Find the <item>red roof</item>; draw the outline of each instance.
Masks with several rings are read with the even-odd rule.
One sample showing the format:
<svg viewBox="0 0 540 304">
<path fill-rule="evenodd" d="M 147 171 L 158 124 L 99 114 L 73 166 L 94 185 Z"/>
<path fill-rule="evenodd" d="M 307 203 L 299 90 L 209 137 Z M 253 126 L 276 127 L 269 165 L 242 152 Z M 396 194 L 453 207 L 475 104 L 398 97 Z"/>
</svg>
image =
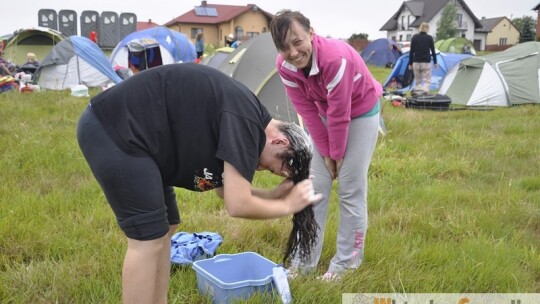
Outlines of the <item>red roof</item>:
<svg viewBox="0 0 540 304">
<path fill-rule="evenodd" d="M 154 27 L 158 26 L 160 25 L 151 21 L 153 20 L 149 19 L 148 21 L 138 22 L 137 23 L 136 27 L 136 31 L 139 31 Z"/>
<path fill-rule="evenodd" d="M 261 9 L 257 6 L 253 4 L 249 4 L 246 6 L 222 5 L 206 4 L 206 7 L 215 8 L 217 12 L 217 16 L 198 16 L 195 12 L 195 8 L 182 15 L 173 19 L 165 24 L 165 26 L 173 25 L 179 23 L 186 23 L 209 24 L 217 24 L 229 21 L 237 17 L 250 10 L 256 9 L 260 11 L 270 19 L 274 17 L 273 15 Z"/>
</svg>

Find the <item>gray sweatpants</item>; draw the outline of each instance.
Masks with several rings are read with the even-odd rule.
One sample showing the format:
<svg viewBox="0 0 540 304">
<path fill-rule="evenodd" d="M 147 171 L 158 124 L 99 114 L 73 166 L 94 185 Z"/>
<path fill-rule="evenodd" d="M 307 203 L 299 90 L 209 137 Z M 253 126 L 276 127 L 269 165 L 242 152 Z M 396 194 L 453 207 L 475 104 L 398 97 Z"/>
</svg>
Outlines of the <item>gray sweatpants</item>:
<svg viewBox="0 0 540 304">
<path fill-rule="evenodd" d="M 368 181 L 368 169 L 377 142 L 379 122 L 379 114 L 367 117 L 361 117 L 353 119 L 350 125 L 346 153 L 338 178 L 339 212 L 339 220 L 337 238 L 337 251 L 330 263 L 328 271 L 339 273 L 349 269 L 359 268 L 364 256 L 364 245 L 368 224 L 367 203 Z M 314 177 L 313 181 L 315 192 L 323 194 L 323 199 L 314 206 L 315 217 L 320 227 L 320 231 L 318 235 L 318 241 L 311 256 L 305 264 L 301 264 L 298 257 L 294 257 L 291 266 L 305 273 L 315 270 L 320 258 L 323 245 L 328 206 L 333 183 L 322 157 L 315 148 L 314 155 L 311 165 L 311 173 Z"/>
</svg>

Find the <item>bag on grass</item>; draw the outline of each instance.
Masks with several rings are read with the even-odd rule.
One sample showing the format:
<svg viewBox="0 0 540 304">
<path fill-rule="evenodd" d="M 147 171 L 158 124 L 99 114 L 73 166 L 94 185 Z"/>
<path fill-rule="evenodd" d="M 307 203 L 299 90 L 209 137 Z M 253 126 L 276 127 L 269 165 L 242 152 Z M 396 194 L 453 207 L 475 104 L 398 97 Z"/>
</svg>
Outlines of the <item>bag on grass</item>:
<svg viewBox="0 0 540 304">
<path fill-rule="evenodd" d="M 443 111 L 449 109 L 451 103 L 451 99 L 449 96 L 440 94 L 433 95 L 425 94 L 427 95 L 416 96 L 407 98 L 405 105 L 408 108 L 423 109 L 438 110 Z"/>
</svg>

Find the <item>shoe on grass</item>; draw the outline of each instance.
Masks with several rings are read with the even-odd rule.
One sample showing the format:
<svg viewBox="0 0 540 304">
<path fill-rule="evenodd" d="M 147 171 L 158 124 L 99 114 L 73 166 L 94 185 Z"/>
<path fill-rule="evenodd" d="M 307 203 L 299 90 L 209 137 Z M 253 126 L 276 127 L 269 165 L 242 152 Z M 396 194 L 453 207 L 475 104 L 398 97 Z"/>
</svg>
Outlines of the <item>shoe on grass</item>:
<svg viewBox="0 0 540 304">
<path fill-rule="evenodd" d="M 287 268 L 286 271 L 287 279 L 291 280 L 297 278 L 299 273 L 297 269 L 293 268 Z"/>
<path fill-rule="evenodd" d="M 336 282 L 340 282 L 342 278 L 342 275 L 338 273 L 328 271 L 323 275 L 316 278 L 322 281 L 334 283 Z"/>
</svg>

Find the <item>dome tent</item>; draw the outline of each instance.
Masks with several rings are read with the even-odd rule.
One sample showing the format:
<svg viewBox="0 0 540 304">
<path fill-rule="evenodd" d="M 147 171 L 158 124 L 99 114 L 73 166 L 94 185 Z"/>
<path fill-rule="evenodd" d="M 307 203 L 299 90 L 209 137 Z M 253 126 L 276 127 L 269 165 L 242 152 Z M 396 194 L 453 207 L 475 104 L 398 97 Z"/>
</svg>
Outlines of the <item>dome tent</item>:
<svg viewBox="0 0 540 304">
<path fill-rule="evenodd" d="M 394 92 L 403 93 L 412 90 L 415 86 L 413 72 L 408 67 L 410 53 L 406 52 L 398 59 L 392 71 L 387 78 L 383 86 L 385 90 L 390 90 Z M 438 90 L 442 82 L 442 81 L 447 74 L 449 70 L 462 60 L 463 60 L 472 56 L 469 54 L 458 54 L 444 53 L 436 51 L 437 62 L 439 66 L 437 69 L 432 63 L 431 67 L 431 72 L 432 74 L 430 86 L 430 90 Z M 433 58 L 430 62 L 433 63 Z"/>
<path fill-rule="evenodd" d="M 27 53 L 30 52 L 34 53 L 39 60 L 45 58 L 52 48 L 66 37 L 59 32 L 48 28 L 38 27 L 32 28 L 24 29 L 15 33 L 9 40 L 4 50 L 4 57 L 17 65 L 23 65 L 27 60 Z"/>
<path fill-rule="evenodd" d="M 275 47 L 270 33 L 268 32 L 252 38 L 244 42 L 226 56 L 216 61 L 204 61 L 201 63 L 214 67 L 219 70 L 242 83 L 252 91 L 269 111 L 273 118 L 296 123 L 302 125 L 300 117 L 294 109 L 287 95 L 279 75 L 275 67 L 276 57 L 278 53 Z"/>
<path fill-rule="evenodd" d="M 100 87 L 108 85 L 110 83 L 118 83 L 121 81 L 120 77 L 116 74 L 106 56 L 98 46 L 88 38 L 79 36 L 70 36 L 59 43 L 54 47 L 43 61 L 36 71 L 35 76 L 36 82 L 41 88 L 55 90 L 71 89 L 77 85 L 83 84 L 88 87 Z"/>
<path fill-rule="evenodd" d="M 453 104 L 461 104 L 469 106 L 508 106 L 531 103 L 536 104 L 540 102 L 540 77 L 538 73 L 540 69 L 540 42 L 531 41 L 519 44 L 504 51 L 481 56 L 473 56 L 462 61 L 452 69 L 448 73 L 442 84 L 439 93 L 451 96 Z"/>
<path fill-rule="evenodd" d="M 361 52 L 361 55 L 366 64 L 370 64 L 378 66 L 393 66 L 397 60 L 402 54 L 401 50 L 396 42 L 390 39 L 385 38 L 381 38 L 373 41 Z"/>
<path fill-rule="evenodd" d="M 476 52 L 473 43 L 465 38 L 461 37 L 457 38 L 450 38 L 443 40 L 439 40 L 435 42 L 435 48 L 442 52 L 446 53 L 465 54 L 469 54 L 476 55 Z"/>
<path fill-rule="evenodd" d="M 182 62 L 191 62 L 195 61 L 196 57 L 195 47 L 185 34 L 172 30 L 162 26 L 158 26 L 131 33 L 124 37 L 115 47 L 110 56 L 110 61 L 114 67 L 115 66 L 128 67 L 128 63 L 129 51 L 128 46 L 131 41 L 150 39 L 157 41 L 159 44 L 161 64 L 168 64 Z"/>
</svg>

